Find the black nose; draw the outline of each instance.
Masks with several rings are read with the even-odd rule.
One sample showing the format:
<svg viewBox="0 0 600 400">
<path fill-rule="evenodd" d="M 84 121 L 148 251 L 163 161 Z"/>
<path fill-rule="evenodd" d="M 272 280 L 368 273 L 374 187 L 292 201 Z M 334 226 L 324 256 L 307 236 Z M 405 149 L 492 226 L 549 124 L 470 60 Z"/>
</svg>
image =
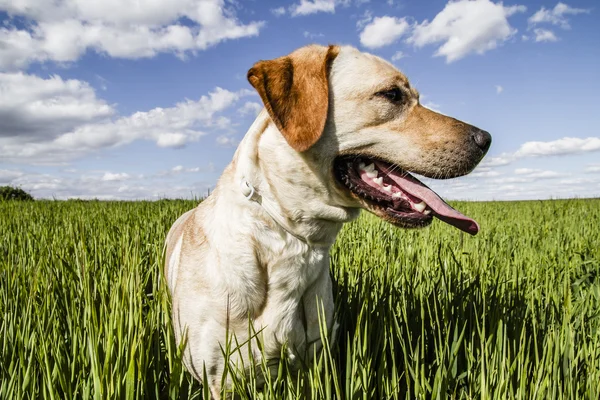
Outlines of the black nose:
<svg viewBox="0 0 600 400">
<path fill-rule="evenodd" d="M 471 133 L 471 135 L 473 139 L 477 145 L 483 152 L 487 152 L 491 144 L 491 136 L 488 132 L 478 129 L 479 128 L 474 128 Z"/>
</svg>

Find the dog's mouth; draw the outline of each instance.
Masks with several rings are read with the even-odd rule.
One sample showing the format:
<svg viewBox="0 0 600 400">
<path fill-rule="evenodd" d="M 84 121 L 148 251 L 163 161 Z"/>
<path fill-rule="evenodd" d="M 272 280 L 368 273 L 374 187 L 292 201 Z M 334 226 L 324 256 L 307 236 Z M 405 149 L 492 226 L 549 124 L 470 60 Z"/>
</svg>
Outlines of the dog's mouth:
<svg viewBox="0 0 600 400">
<path fill-rule="evenodd" d="M 409 173 L 390 163 L 381 160 L 363 156 L 352 155 L 338 157 L 334 163 L 334 172 L 337 180 L 370 211 L 394 225 L 406 228 L 414 228 L 428 226 L 435 217 L 469 234 L 474 235 L 480 230 L 477 222 L 454 209 L 432 190 Z"/>
</svg>

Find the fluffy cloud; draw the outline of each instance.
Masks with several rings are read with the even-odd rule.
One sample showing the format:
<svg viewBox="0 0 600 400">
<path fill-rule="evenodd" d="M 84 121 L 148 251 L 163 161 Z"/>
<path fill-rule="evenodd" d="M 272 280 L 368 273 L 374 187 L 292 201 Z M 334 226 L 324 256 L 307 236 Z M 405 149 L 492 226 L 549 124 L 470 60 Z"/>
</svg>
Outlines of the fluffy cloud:
<svg viewBox="0 0 600 400">
<path fill-rule="evenodd" d="M 233 92 L 217 87 L 214 91 L 196 100 L 186 100 L 168 108 L 155 108 L 149 111 L 141 111 L 125 117 L 94 122 L 79 121 L 71 122 L 67 130 L 55 130 L 51 133 L 46 132 L 43 126 L 35 126 L 39 131 L 34 130 L 28 137 L 0 137 L 0 158 L 10 161 L 17 162 L 56 164 L 78 157 L 90 151 L 124 145 L 137 140 L 151 140 L 161 147 L 181 147 L 205 134 L 204 129 L 222 128 L 230 124 L 227 119 L 216 114 L 235 104 L 242 97 L 253 94 L 253 92 L 245 89 L 237 92 Z M 15 110 L 27 109 L 27 104 L 15 106 Z"/>
<path fill-rule="evenodd" d="M 408 31 L 410 26 L 406 19 L 387 16 L 373 18 L 372 22 L 371 22 L 366 25 L 360 35 L 360 41 L 363 46 L 370 48 L 378 48 L 392 44 Z"/>
<path fill-rule="evenodd" d="M 496 167 L 503 166 L 507 165 L 511 163 L 515 160 L 512 154 L 504 153 L 499 156 L 493 157 L 485 157 L 483 161 L 482 161 L 480 165 L 484 167 Z"/>
<path fill-rule="evenodd" d="M 587 166 L 585 170 L 586 173 L 595 173 L 600 172 L 600 164 L 591 164 Z"/>
<path fill-rule="evenodd" d="M 567 16 L 570 15 L 575 15 L 583 13 L 589 13 L 591 10 L 570 7 L 566 4 L 559 2 L 554 8 L 550 10 L 543 7 L 530 17 L 528 21 L 530 25 L 534 25 L 543 23 L 547 23 L 559 26 L 564 29 L 569 29 L 570 25 Z"/>
<path fill-rule="evenodd" d="M 580 175 L 533 168 L 519 168 L 514 170 L 512 174 L 498 171 L 489 167 L 479 166 L 475 171 L 466 176 L 454 179 L 441 181 L 424 178 L 422 180 L 444 198 L 453 199 L 476 200 L 505 200 L 530 199 L 571 198 L 576 192 L 578 197 L 596 197 L 600 195 L 600 176 Z"/>
<path fill-rule="evenodd" d="M 195 196 L 203 196 L 212 185 L 202 181 L 187 181 L 183 179 L 183 175 L 173 174 L 167 180 L 158 174 L 146 176 L 142 175 L 132 175 L 125 172 L 90 172 L 55 175 L 44 173 L 28 172 L 12 180 L 9 184 L 21 187 L 37 198 L 68 199 L 73 198 L 109 200 L 137 200 L 142 199 L 155 200 L 163 198 L 189 198 Z M 192 172 L 186 169 L 181 172 Z"/>
<path fill-rule="evenodd" d="M 501 85 L 495 85 L 496 93 L 498 94 L 502 93 L 504 89 L 503 88 Z"/>
<path fill-rule="evenodd" d="M 282 16 L 286 14 L 286 10 L 285 7 L 279 7 L 270 10 L 273 15 L 278 16 L 276 17 Z"/>
<path fill-rule="evenodd" d="M 207 167 L 200 168 L 202 167 L 185 167 L 181 165 L 177 165 L 169 170 L 157 172 L 156 176 L 159 177 L 170 176 L 182 174 L 186 173 L 209 172 L 214 172 L 214 163 L 208 163 Z"/>
<path fill-rule="evenodd" d="M 564 155 L 577 154 L 596 151 L 600 151 L 600 137 L 576 138 L 566 137 L 555 141 L 545 142 L 536 141 L 524 143 L 514 155 L 517 158 L 541 156 Z"/>
<path fill-rule="evenodd" d="M 219 146 L 226 147 L 234 147 L 238 145 L 239 141 L 233 137 L 229 135 L 221 135 L 216 138 L 216 142 Z"/>
<path fill-rule="evenodd" d="M 537 29 L 534 29 L 535 38 L 535 42 L 554 42 L 558 40 L 558 39 L 552 31 L 545 29 L 539 28 L 535 28 Z"/>
<path fill-rule="evenodd" d="M 551 179 L 563 176 L 565 176 L 565 174 L 554 171 L 543 170 L 539 169 L 523 168 L 515 169 L 514 174 L 522 176 L 527 178 L 538 179 Z"/>
<path fill-rule="evenodd" d="M 13 181 L 22 176 L 23 176 L 23 172 L 15 170 L 12 170 L 0 169 L 0 185 L 8 185 L 12 184 Z"/>
<path fill-rule="evenodd" d="M 282 16 L 288 13 L 293 17 L 310 15 L 323 12 L 328 13 L 335 13 L 336 6 L 340 5 L 345 7 L 349 6 L 352 2 L 351 0 L 300 0 L 299 2 L 291 5 L 287 9 L 283 6 L 270 9 L 270 12 L 274 15 L 278 17 Z M 370 0 L 354 0 L 354 2 L 357 6 L 369 1 Z"/>
<path fill-rule="evenodd" d="M 484 167 L 495 167 L 507 165 L 519 159 L 533 157 L 573 155 L 591 152 L 600 151 L 600 137 L 576 138 L 566 137 L 553 141 L 545 142 L 537 141 L 525 142 L 515 153 L 504 153 L 498 156 L 485 158 L 481 165 Z"/>
<path fill-rule="evenodd" d="M 300 3 L 293 5 L 290 9 L 290 14 L 293 16 L 302 16 L 322 12 L 335 13 L 335 0 L 301 0 Z"/>
<path fill-rule="evenodd" d="M 252 115 L 250 116 L 255 116 L 259 114 L 259 113 L 263 108 L 262 104 L 260 104 L 256 102 L 246 102 L 243 106 L 238 109 L 238 113 L 243 116 Z"/>
<path fill-rule="evenodd" d="M 429 44 L 443 43 L 436 51 L 435 56 L 444 56 L 447 62 L 453 62 L 471 53 L 483 54 L 487 51 L 495 48 L 517 32 L 508 22 L 508 17 L 516 13 L 525 11 L 526 7 L 521 5 L 506 7 L 501 3 L 494 3 L 489 0 L 458 0 L 449 2 L 441 12 L 430 22 L 428 20 L 416 25 L 408 41 L 418 47 L 422 47 Z"/>
<path fill-rule="evenodd" d="M 102 1 L 74 0 L 54 1 L 34 0 L 18 1 L 0 0 L 0 11 L 6 12 L 9 16 L 23 18 L 29 22 L 24 27 L 8 24 L 0 29 L 0 69 L 8 70 L 24 68 L 33 61 L 42 62 L 50 60 L 60 62 L 73 62 L 89 49 L 114 57 L 129 58 L 152 57 L 161 52 L 170 52 L 182 55 L 190 51 L 203 50 L 226 40 L 258 35 L 265 22 L 259 21 L 243 24 L 235 16 L 232 10 L 225 7 L 224 0 L 176 0 L 169 2 L 160 2 L 152 0 L 110 0 Z M 182 18 L 192 23 L 183 25 Z"/>
<path fill-rule="evenodd" d="M 174 167 L 170 170 L 174 173 L 177 174 L 185 172 L 197 172 L 200 170 L 199 167 L 189 168 L 185 168 L 181 165 L 178 165 Z"/>
<path fill-rule="evenodd" d="M 470 174 L 469 173 L 469 177 L 495 177 L 501 175 L 501 173 L 492 169 L 493 168 L 487 167 L 478 167 L 477 169 Z"/>
<path fill-rule="evenodd" d="M 393 56 L 392 54 L 391 60 L 394 61 L 399 61 L 401 59 L 406 57 L 406 55 L 401 51 L 397 51 Z"/>
<path fill-rule="evenodd" d="M 436 103 L 431 101 L 427 101 L 422 104 L 423 106 L 424 107 L 432 110 L 439 113 L 443 114 L 443 113 L 440 109 L 441 106 L 440 105 Z"/>
<path fill-rule="evenodd" d="M 315 33 L 307 31 L 304 31 L 303 34 L 304 37 L 310 39 L 314 39 L 324 37 L 324 34 L 320 33 Z"/>
<path fill-rule="evenodd" d="M 367 9 L 363 14 L 364 15 L 360 16 L 356 23 L 357 29 L 361 30 L 374 19 L 371 11 Z"/>
<path fill-rule="evenodd" d="M 102 181 L 123 181 L 129 179 L 130 179 L 130 175 L 126 173 L 115 173 L 107 172 L 99 179 Z"/>
<path fill-rule="evenodd" d="M 73 129 L 82 124 L 104 119 L 111 116 L 115 112 L 114 108 L 103 100 L 97 98 L 94 90 L 88 83 L 77 80 L 64 80 L 56 75 L 45 79 L 37 76 L 20 73 L 0 73 L 0 145 L 5 140 L 24 142 L 41 137 L 52 138 L 59 134 Z"/>
</svg>

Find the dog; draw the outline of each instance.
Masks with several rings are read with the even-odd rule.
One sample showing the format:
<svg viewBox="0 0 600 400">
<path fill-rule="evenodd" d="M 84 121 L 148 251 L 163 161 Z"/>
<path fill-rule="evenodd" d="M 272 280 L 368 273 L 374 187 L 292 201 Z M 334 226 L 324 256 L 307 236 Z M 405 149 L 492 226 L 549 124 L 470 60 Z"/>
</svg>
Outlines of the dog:
<svg viewBox="0 0 600 400">
<path fill-rule="evenodd" d="M 492 144 L 490 134 L 473 126 L 423 107 L 419 102 L 419 93 L 393 65 L 376 56 L 361 52 L 352 47 L 310 45 L 296 50 L 287 56 L 255 63 L 246 76 L 263 100 L 264 108 L 249 129 L 211 194 L 195 208 L 180 216 L 170 230 L 166 240 L 165 275 L 172 300 L 173 325 L 178 344 L 185 338 L 184 365 L 199 382 L 205 376 L 213 396 L 219 398 L 221 390 L 221 377 L 225 367 L 222 350 L 229 335 L 234 335 L 237 343 L 247 347 L 229 360 L 248 366 L 248 356 L 256 363 L 264 359 L 277 360 L 284 354 L 292 363 L 309 362 L 315 350 L 321 347 L 320 322 L 330 333 L 335 329 L 332 283 L 329 273 L 329 250 L 343 224 L 356 219 L 363 208 L 394 225 L 404 228 L 426 227 L 436 218 L 473 235 L 480 229 L 475 221 L 452 208 L 409 172 L 440 179 L 462 176 L 473 170 Z"/>
</svg>

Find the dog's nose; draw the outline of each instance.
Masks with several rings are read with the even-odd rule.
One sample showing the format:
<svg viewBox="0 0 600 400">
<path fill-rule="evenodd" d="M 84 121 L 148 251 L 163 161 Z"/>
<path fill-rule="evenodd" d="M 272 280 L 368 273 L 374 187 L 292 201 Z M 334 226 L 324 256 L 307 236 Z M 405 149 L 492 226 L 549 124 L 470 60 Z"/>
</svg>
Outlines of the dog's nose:
<svg viewBox="0 0 600 400">
<path fill-rule="evenodd" d="M 489 133 L 478 128 L 473 128 L 471 134 L 472 137 L 475 142 L 480 149 L 485 153 L 489 148 L 491 144 L 491 136 Z"/>
</svg>

